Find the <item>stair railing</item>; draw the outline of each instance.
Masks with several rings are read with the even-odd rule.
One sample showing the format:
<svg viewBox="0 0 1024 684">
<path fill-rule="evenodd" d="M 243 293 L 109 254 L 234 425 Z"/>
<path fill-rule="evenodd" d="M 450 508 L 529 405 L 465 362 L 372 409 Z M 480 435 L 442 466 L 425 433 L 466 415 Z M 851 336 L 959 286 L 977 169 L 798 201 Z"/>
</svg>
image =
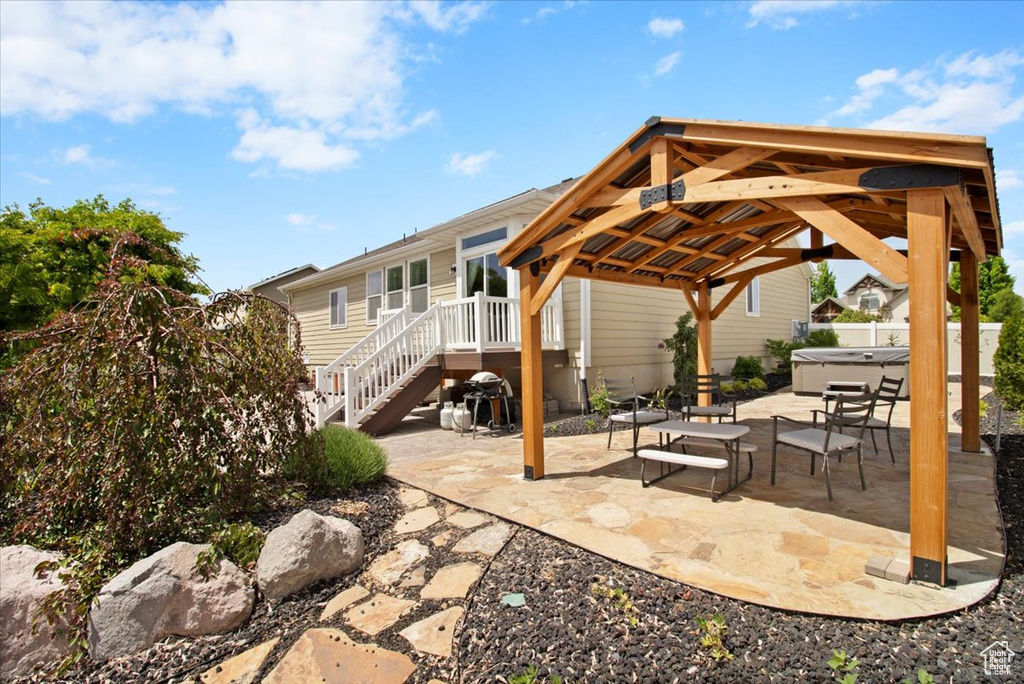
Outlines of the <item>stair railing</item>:
<svg viewBox="0 0 1024 684">
<path fill-rule="evenodd" d="M 357 427 L 363 418 L 375 410 L 444 348 L 443 324 L 440 314 L 440 304 L 435 304 L 417 317 L 372 354 L 357 364 L 344 367 L 343 399 L 346 425 L 353 428 Z"/>
</svg>

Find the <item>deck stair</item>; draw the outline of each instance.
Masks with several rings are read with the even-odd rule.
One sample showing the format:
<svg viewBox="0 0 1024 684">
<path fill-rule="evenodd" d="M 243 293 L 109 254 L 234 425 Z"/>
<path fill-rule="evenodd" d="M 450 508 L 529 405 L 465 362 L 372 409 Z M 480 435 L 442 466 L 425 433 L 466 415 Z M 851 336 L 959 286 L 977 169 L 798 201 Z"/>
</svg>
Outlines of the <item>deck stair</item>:
<svg viewBox="0 0 1024 684">
<path fill-rule="evenodd" d="M 340 420 L 347 426 L 378 435 L 393 427 L 439 385 L 442 378 L 442 353 L 485 352 L 516 349 L 519 345 L 519 301 L 509 298 L 487 297 L 480 293 L 472 297 L 438 302 L 422 313 L 413 313 L 409 308 L 380 312 L 382 324 L 328 365 L 316 369 L 316 386 L 318 398 L 315 408 L 316 425 L 320 427 L 332 420 Z M 542 339 L 547 348 L 564 349 L 561 302 L 549 302 L 542 312 Z"/>
</svg>

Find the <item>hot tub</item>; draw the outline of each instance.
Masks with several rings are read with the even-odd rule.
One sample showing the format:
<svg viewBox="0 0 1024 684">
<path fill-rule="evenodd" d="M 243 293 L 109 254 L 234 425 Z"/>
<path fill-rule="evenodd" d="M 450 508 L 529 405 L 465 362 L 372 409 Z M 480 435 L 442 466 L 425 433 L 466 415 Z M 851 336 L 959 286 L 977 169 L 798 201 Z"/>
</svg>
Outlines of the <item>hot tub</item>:
<svg viewBox="0 0 1024 684">
<path fill-rule="evenodd" d="M 901 398 L 909 397 L 909 347 L 887 347 L 859 347 L 807 348 L 792 351 L 793 392 L 797 394 L 820 394 L 825 391 L 828 382 L 867 382 L 872 391 L 876 389 L 882 376 L 905 379 L 900 391 Z"/>
</svg>

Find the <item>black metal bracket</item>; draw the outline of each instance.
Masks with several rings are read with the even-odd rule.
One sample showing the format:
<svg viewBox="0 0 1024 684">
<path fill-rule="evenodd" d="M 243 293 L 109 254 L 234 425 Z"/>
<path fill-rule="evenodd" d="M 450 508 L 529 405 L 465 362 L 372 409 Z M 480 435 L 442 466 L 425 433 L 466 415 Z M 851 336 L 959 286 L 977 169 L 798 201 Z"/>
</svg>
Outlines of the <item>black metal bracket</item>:
<svg viewBox="0 0 1024 684">
<path fill-rule="evenodd" d="M 524 479 L 531 481 L 535 481 L 534 475 L 534 471 L 533 466 L 524 465 Z"/>
<path fill-rule="evenodd" d="M 834 251 L 834 245 L 827 245 L 819 248 L 807 248 L 801 249 L 800 255 L 801 261 L 805 262 L 815 259 L 827 259 L 832 258 Z"/>
<path fill-rule="evenodd" d="M 543 247 L 539 245 L 531 247 L 513 259 L 510 265 L 513 268 L 518 269 L 540 259 L 543 253 Z"/>
<path fill-rule="evenodd" d="M 673 124 L 663 123 L 659 117 L 651 117 L 645 123 L 647 129 L 642 133 L 630 144 L 629 150 L 632 155 L 654 137 L 662 136 L 671 137 L 682 137 L 685 130 L 685 124 Z"/>
<path fill-rule="evenodd" d="M 540 275 L 541 261 L 534 261 L 529 264 L 530 275 L 536 277 Z"/>
<path fill-rule="evenodd" d="M 928 582 L 941 586 L 942 564 L 938 561 L 914 556 L 912 560 L 911 578 L 918 581 Z"/>
<path fill-rule="evenodd" d="M 719 287 L 726 284 L 725 278 L 719 277 L 707 281 L 707 286 L 709 290 Z"/>
<path fill-rule="evenodd" d="M 962 184 L 962 173 L 958 168 L 931 164 L 911 164 L 896 166 L 875 168 L 865 172 L 858 178 L 858 185 L 865 190 L 876 190 L 880 191 L 889 190 L 912 189 L 942 187 Z"/>
<path fill-rule="evenodd" d="M 654 187 L 641 191 L 640 198 L 640 205 L 641 209 L 646 209 L 657 203 L 667 201 L 684 201 L 686 188 L 684 181 L 680 180 L 673 183 Z"/>
</svg>

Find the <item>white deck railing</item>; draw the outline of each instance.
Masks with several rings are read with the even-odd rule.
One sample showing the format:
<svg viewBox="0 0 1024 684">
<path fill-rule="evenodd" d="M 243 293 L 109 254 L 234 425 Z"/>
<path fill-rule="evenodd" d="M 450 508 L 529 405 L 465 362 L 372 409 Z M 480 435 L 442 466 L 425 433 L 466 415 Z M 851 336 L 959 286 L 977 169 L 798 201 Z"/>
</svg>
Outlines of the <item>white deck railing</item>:
<svg viewBox="0 0 1024 684">
<path fill-rule="evenodd" d="M 316 416 L 318 427 L 344 408 L 346 425 L 356 426 L 363 417 L 375 409 L 434 356 L 442 351 L 485 351 L 501 349 L 520 349 L 520 300 L 501 297 L 491 297 L 478 293 L 471 297 L 438 302 L 424 313 L 416 315 L 407 309 L 380 311 L 381 325 L 327 366 L 316 368 L 316 387 L 324 398 L 317 406 Z M 548 349 L 564 349 L 564 333 L 561 301 L 553 298 L 541 310 L 542 347 Z"/>
</svg>

